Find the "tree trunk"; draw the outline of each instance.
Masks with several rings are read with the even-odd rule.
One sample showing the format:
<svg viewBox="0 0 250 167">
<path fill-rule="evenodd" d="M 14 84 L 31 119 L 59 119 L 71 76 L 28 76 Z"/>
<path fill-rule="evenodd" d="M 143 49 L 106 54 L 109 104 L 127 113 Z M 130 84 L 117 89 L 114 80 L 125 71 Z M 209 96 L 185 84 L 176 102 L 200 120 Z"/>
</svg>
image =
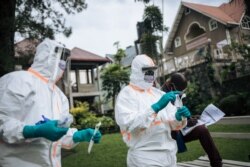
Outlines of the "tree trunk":
<svg viewBox="0 0 250 167">
<path fill-rule="evenodd" d="M 0 77 L 5 74 L 14 70 L 14 42 L 15 24 L 15 10 L 16 0 L 0 0 Z"/>
</svg>

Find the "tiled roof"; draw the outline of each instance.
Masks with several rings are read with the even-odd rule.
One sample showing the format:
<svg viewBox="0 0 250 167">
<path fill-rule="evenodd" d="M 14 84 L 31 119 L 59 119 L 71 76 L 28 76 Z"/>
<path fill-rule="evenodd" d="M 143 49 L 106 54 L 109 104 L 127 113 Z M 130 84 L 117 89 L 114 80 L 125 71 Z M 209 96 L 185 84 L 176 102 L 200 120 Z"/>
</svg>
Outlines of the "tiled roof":
<svg viewBox="0 0 250 167">
<path fill-rule="evenodd" d="M 235 21 L 238 23 L 242 22 L 241 21 L 241 19 L 245 11 L 245 9 L 244 0 L 236 0 L 232 2 L 229 4 L 225 4 L 227 3 L 222 4 L 219 8 L 223 11 L 230 17 Z"/>
<path fill-rule="evenodd" d="M 239 24 L 240 20 L 241 19 L 234 20 L 234 17 L 232 17 L 236 14 L 237 15 L 242 15 L 244 11 L 244 9 L 242 10 L 238 10 L 236 13 L 235 10 L 235 6 L 234 8 L 233 4 L 223 4 L 224 7 L 217 7 L 204 5 L 191 3 L 185 2 L 181 3 L 186 7 L 187 7 L 205 15 L 224 24 Z M 232 12 L 231 16 L 227 13 L 225 13 L 229 11 L 223 9 L 230 9 L 235 12 L 233 13 Z M 240 9 L 239 7 L 238 9 Z"/>
<path fill-rule="evenodd" d="M 110 60 L 104 57 L 102 57 L 98 55 L 87 51 L 76 47 L 75 47 L 71 50 L 71 54 L 70 59 L 72 60 L 84 62 L 97 62 L 102 64 L 108 62 L 110 62 Z"/>
</svg>

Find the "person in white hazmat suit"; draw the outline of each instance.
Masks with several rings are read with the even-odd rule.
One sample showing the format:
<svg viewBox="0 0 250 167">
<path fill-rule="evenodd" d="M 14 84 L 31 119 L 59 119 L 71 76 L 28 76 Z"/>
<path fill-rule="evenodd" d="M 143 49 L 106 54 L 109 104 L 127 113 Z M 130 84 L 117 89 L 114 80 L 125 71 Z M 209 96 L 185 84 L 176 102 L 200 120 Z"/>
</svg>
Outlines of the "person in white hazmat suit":
<svg viewBox="0 0 250 167">
<path fill-rule="evenodd" d="M 175 141 L 171 137 L 171 130 L 176 130 L 186 126 L 186 118 L 191 116 L 189 110 L 184 106 L 178 109 L 170 102 L 175 102 L 176 96 L 179 92 L 172 92 L 166 93 L 152 86 L 156 76 L 156 70 L 157 68 L 151 58 L 146 55 L 137 55 L 132 62 L 131 68 L 130 83 L 120 91 L 117 97 L 115 108 L 115 119 L 120 128 L 123 139 L 129 148 L 127 156 L 127 167 L 150 167 L 154 166 L 165 167 L 176 167 L 176 158 L 177 146 Z"/>
<path fill-rule="evenodd" d="M 94 129 L 90 129 L 78 130 L 74 128 L 68 128 L 72 121 L 72 117 L 69 113 L 69 104 L 67 98 L 59 88 L 55 84 L 62 76 L 66 66 L 67 58 L 70 54 L 61 44 L 49 39 L 46 39 L 38 45 L 32 66 L 26 71 L 18 71 L 9 73 L 0 78 L 0 163 L 0 167 L 61 167 L 61 148 L 69 149 L 73 147 L 78 143 L 84 141 L 90 141 L 94 131 Z M 99 143 L 102 134 L 99 131 L 94 137 L 94 142 Z"/>
</svg>

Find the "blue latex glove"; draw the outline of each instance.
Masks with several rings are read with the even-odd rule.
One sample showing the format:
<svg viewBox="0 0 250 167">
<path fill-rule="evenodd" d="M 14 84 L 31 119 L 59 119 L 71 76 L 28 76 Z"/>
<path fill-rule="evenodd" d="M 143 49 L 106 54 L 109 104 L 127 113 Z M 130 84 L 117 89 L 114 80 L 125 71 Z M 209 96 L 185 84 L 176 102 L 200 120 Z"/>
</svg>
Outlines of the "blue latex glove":
<svg viewBox="0 0 250 167">
<path fill-rule="evenodd" d="M 169 92 L 165 94 L 161 97 L 159 101 L 151 106 L 153 110 L 157 113 L 165 107 L 167 106 L 167 105 L 170 101 L 173 102 L 176 100 L 176 95 L 180 94 L 182 92 L 178 91 L 173 91 Z"/>
<path fill-rule="evenodd" d="M 85 142 L 90 142 L 91 139 L 94 133 L 94 129 L 89 128 L 87 129 L 81 130 L 74 133 L 73 138 L 73 140 L 75 143 L 80 142 L 87 141 Z M 101 134 L 99 130 L 98 130 L 94 137 L 93 136 L 94 143 L 99 143 L 100 140 L 102 135 Z"/>
<path fill-rule="evenodd" d="M 182 106 L 182 107 L 178 109 L 175 115 L 176 119 L 179 121 L 183 120 L 182 119 L 182 117 L 184 117 L 188 118 L 192 115 L 191 114 L 189 110 L 186 106 Z"/>
<path fill-rule="evenodd" d="M 62 136 L 66 134 L 68 130 L 68 128 L 65 128 L 57 127 L 57 121 L 53 120 L 49 120 L 45 122 L 37 125 L 31 126 L 25 126 L 23 130 L 23 134 L 24 138 L 29 139 L 27 138 L 32 138 L 43 137 L 51 141 L 55 141 L 59 140 Z"/>
<path fill-rule="evenodd" d="M 38 121 L 35 125 L 37 125 L 45 123 L 48 121 L 50 121 L 50 119 L 46 118 L 43 114 L 42 116 L 43 120 Z"/>
</svg>

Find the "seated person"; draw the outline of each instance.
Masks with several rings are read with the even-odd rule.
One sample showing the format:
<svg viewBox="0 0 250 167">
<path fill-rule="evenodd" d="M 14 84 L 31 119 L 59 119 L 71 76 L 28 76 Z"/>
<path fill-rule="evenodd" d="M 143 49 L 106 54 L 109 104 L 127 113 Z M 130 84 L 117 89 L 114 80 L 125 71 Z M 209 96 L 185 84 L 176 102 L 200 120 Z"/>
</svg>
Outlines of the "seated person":
<svg viewBox="0 0 250 167">
<path fill-rule="evenodd" d="M 179 140 L 186 142 L 188 142 L 193 141 L 199 139 L 200 142 L 204 150 L 207 154 L 210 161 L 210 165 L 213 167 L 222 167 L 222 159 L 208 130 L 205 125 L 200 125 L 196 127 L 191 131 L 191 132 L 184 136 L 182 135 L 180 131 L 172 131 L 171 135 L 175 140 L 177 137 L 177 143 L 179 151 L 180 152 L 186 151 L 185 150 L 185 143 L 183 146 Z M 185 77 L 185 76 L 180 73 L 175 73 L 170 76 L 170 77 L 165 83 L 162 88 L 163 92 L 176 91 L 174 90 L 183 91 L 187 86 L 187 81 Z M 196 125 L 198 117 L 197 116 L 193 116 L 188 119 L 188 121 L 187 126 L 190 127 Z"/>
</svg>

